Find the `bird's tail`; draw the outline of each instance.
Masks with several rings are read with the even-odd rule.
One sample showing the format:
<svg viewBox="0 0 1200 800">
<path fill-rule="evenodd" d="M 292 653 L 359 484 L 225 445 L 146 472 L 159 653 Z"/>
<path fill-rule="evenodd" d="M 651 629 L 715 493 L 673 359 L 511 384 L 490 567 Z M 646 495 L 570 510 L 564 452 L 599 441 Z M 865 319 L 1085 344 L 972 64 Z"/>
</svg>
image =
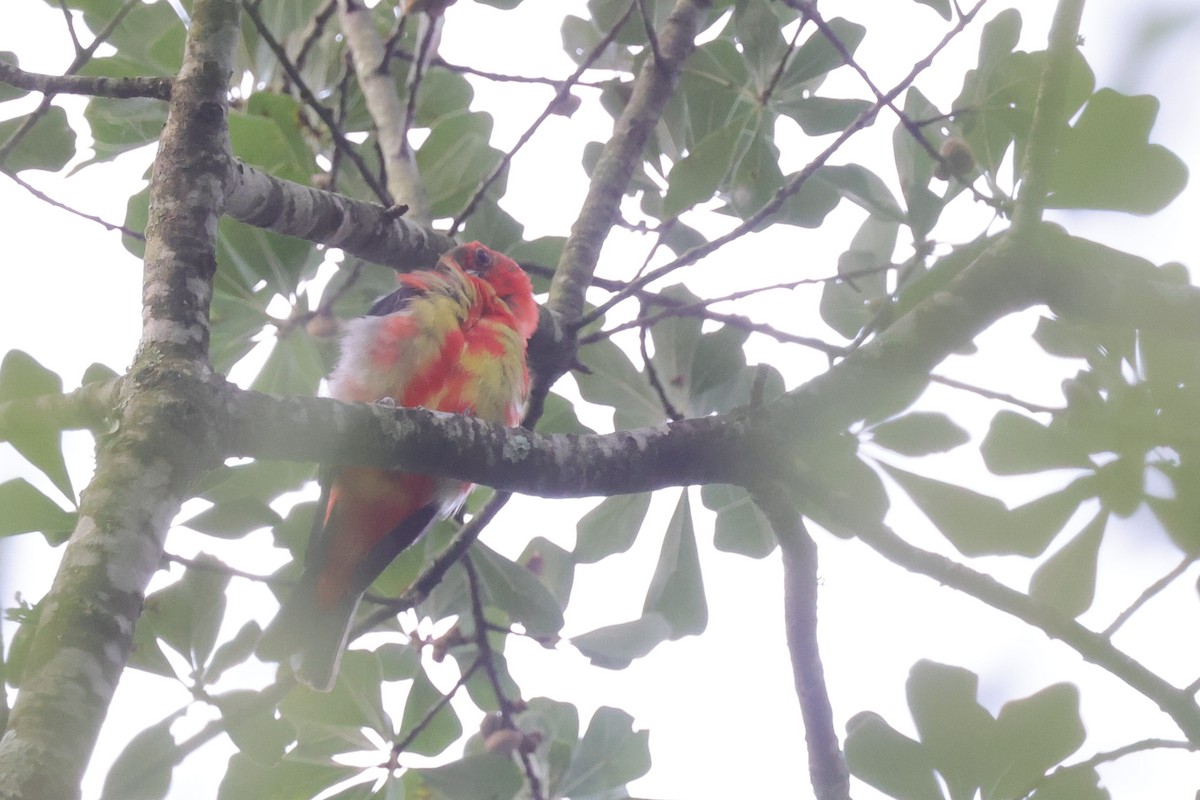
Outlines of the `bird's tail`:
<svg viewBox="0 0 1200 800">
<path fill-rule="evenodd" d="M 270 661 L 289 661 L 299 681 L 317 691 L 330 691 L 334 685 L 342 652 L 345 648 L 352 623 L 361 595 L 352 595 L 327 608 L 318 608 L 314 587 L 315 579 L 306 574 L 261 637 L 256 652 L 260 659 Z"/>
</svg>

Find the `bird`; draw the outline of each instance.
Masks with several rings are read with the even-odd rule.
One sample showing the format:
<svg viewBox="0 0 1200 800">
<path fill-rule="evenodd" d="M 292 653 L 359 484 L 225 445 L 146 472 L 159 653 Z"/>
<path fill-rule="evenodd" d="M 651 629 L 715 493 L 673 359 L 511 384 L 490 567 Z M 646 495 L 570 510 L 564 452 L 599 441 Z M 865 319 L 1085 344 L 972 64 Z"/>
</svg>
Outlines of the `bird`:
<svg viewBox="0 0 1200 800">
<path fill-rule="evenodd" d="M 531 383 L 525 348 L 538 323 L 538 309 L 528 274 L 513 260 L 475 241 L 446 251 L 433 269 L 398 274 L 399 288 L 375 303 L 366 315 L 346 323 L 338 361 L 328 380 L 329 395 L 340 400 L 391 404 L 473 416 L 512 427 L 520 423 Z M 331 691 L 359 602 L 366 589 L 393 559 L 419 539 L 437 518 L 455 514 L 473 486 L 461 480 L 354 465 L 342 465 L 324 470 L 322 490 L 300 580 L 260 639 L 257 652 L 262 660 L 291 661 L 297 680 L 319 691 Z"/>
</svg>

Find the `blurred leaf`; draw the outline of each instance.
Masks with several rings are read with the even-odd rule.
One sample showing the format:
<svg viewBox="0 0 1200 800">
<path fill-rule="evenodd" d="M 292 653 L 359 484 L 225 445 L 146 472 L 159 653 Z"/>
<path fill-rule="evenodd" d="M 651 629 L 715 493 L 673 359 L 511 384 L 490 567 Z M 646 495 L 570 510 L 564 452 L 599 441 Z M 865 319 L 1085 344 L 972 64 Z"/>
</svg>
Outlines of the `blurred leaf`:
<svg viewBox="0 0 1200 800">
<path fill-rule="evenodd" d="M 996 780 L 985 797 L 998 798 L 1022 796 L 1048 770 L 1072 754 L 1083 744 L 1086 734 L 1079 715 L 1079 691 L 1073 684 L 1059 683 L 1048 687 L 1028 697 L 1006 703 L 997 718 L 997 745 L 994 755 L 997 763 Z"/>
<path fill-rule="evenodd" d="M 52 426 L 41 425 L 24 418 L 17 410 L 10 410 L 6 415 L 4 438 L 30 463 L 43 472 L 55 487 L 74 504 L 75 495 L 62 452 L 61 431 Z M 62 379 L 22 350 L 9 350 L 0 364 L 0 402 L 46 396 L 62 395 Z M 0 523 L 0 529 L 7 527 Z"/>
<path fill-rule="evenodd" d="M 514 620 L 522 624 L 530 635 L 538 638 L 557 634 L 563 624 L 562 608 L 557 600 L 528 568 L 505 558 L 481 543 L 476 543 L 472 549 L 473 558 L 472 562 L 478 573 L 485 596 L 495 607 L 504 611 Z"/>
<path fill-rule="evenodd" d="M 873 712 L 861 712 L 848 720 L 845 747 L 846 763 L 852 775 L 892 797 L 904 800 L 943 800 L 925 751 L 920 744 L 895 730 L 880 716 Z"/>
<path fill-rule="evenodd" d="M 666 530 L 657 566 L 649 586 L 643 609 L 644 614 L 660 614 L 672 627 L 672 639 L 702 633 L 707 624 L 707 607 L 688 494 L 685 488 Z"/>
<path fill-rule="evenodd" d="M 897 223 L 904 221 L 905 215 L 894 197 L 881 179 L 871 171 L 858 164 L 841 165 L 820 167 L 814 174 L 813 179 L 823 181 L 835 187 L 842 196 L 867 210 L 874 216 Z"/>
<path fill-rule="evenodd" d="M 444 704 L 408 745 L 405 752 L 428 756 L 439 755 L 463 734 L 462 725 L 451 704 Z M 427 677 L 425 670 L 417 672 L 409 691 L 405 706 L 398 739 L 409 736 L 443 698 L 442 694 Z"/>
<path fill-rule="evenodd" d="M 634 543 L 650 505 L 651 493 L 617 495 L 605 498 L 578 521 L 576 544 L 572 554 L 577 563 L 593 563 L 613 554 L 626 551 Z"/>
<path fill-rule="evenodd" d="M 435 797 L 447 800 L 461 800 L 465 798 L 486 798 L 490 800 L 508 800 L 515 797 L 524 785 L 524 778 L 517 764 L 510 758 L 490 753 L 480 753 L 437 767 L 415 770 Z"/>
<path fill-rule="evenodd" d="M 943 535 L 962 553 L 969 556 L 1008 554 L 1031 556 L 1041 552 L 1035 547 L 1040 543 L 1017 525 L 1012 513 L 1000 500 L 961 486 L 914 474 L 886 464 L 881 464 L 886 473 L 895 480 Z"/>
<path fill-rule="evenodd" d="M 733 18 L 733 23 L 737 38 L 742 47 L 746 61 L 755 79 L 755 85 L 760 93 L 769 85 L 781 61 L 787 54 L 787 46 L 781 31 L 781 21 L 765 0 L 746 0 L 737 4 Z"/>
<path fill-rule="evenodd" d="M 992 758 L 995 752 L 995 721 L 991 714 L 977 702 L 978 680 L 976 674 L 964 668 L 946 665 L 922 659 L 912 666 L 906 686 L 907 702 L 928 760 L 944 779 L 951 798 L 974 798 L 985 777 L 990 774 Z"/>
<path fill-rule="evenodd" d="M 950 0 L 914 0 L 919 3 L 928 6 L 933 9 L 944 19 L 948 21 L 952 19 L 952 13 Z"/>
<path fill-rule="evenodd" d="M 1109 792 L 1099 787 L 1100 777 L 1095 768 L 1081 765 L 1074 765 L 1070 767 L 1057 769 L 1044 780 L 1040 781 L 1029 800 L 1110 800 Z"/>
<path fill-rule="evenodd" d="M 211 699 L 221 713 L 226 731 L 240 752 L 265 765 L 273 765 L 280 761 L 288 745 L 296 739 L 296 729 L 287 720 L 276 718 L 273 706 L 264 703 L 259 693 L 252 690 L 237 690 L 214 696 Z"/>
<path fill-rule="evenodd" d="M 809 443 L 805 452 L 798 460 L 796 467 L 799 480 L 795 500 L 802 513 L 833 534 L 843 538 L 852 538 L 865 529 L 872 529 L 881 524 L 889 505 L 887 494 L 879 477 L 857 454 L 857 438 L 848 435 L 822 437 Z"/>
<path fill-rule="evenodd" d="M 29 93 L 29 90 L 22 89 L 0 82 L 0 102 L 4 102 L 21 97 Z M 19 68 L 19 59 L 17 54 L 11 51 L 0 51 L 0 63 Z"/>
<path fill-rule="evenodd" d="M 30 130 L 9 154 L 0 167 L 5 172 L 12 175 L 27 169 L 33 169 L 56 172 L 66 165 L 76 153 L 76 135 L 67 122 L 66 112 L 58 106 L 52 106 L 37 119 Z M 32 115 L 27 114 L 13 118 L 0 121 L 0 144 L 7 143 Z"/>
<path fill-rule="evenodd" d="M 609 669 L 624 669 L 635 659 L 645 656 L 660 643 L 672 637 L 673 629 L 670 623 L 659 614 L 650 614 L 635 620 L 602 627 L 586 633 L 571 637 L 571 643 L 595 665 Z"/>
<path fill-rule="evenodd" d="M 941 412 L 913 412 L 879 424 L 871 428 L 872 441 L 876 444 L 903 455 L 917 457 L 951 450 L 969 441 L 969 433 Z"/>
<path fill-rule="evenodd" d="M 244 113 L 234 110 L 229 113 L 230 140 L 236 157 L 273 175 L 305 185 L 309 183 L 317 168 L 312 152 L 300 133 L 301 105 L 293 97 L 265 91 L 259 91 L 252 94 L 246 103 Z"/>
<path fill-rule="evenodd" d="M 501 153 L 491 146 L 492 120 L 491 115 L 480 112 L 471 112 L 464 109 L 458 113 L 445 115 L 432 126 L 428 137 L 418 150 L 416 158 L 418 167 L 428 192 L 432 215 L 436 218 L 453 216 L 462 210 L 482 182 L 500 163 Z M 491 185 L 489 190 L 495 198 L 502 195 L 506 185 L 506 178 L 502 176 Z"/>
<path fill-rule="evenodd" d="M 1108 520 L 1108 514 L 1102 511 L 1070 541 L 1041 564 L 1032 576 L 1029 589 L 1029 597 L 1055 608 L 1066 616 L 1077 617 L 1091 606 L 1095 595 L 1098 552 Z"/>
<path fill-rule="evenodd" d="M 217 647 L 209 663 L 205 669 L 203 677 L 204 683 L 211 684 L 218 680 L 225 670 L 242 663 L 246 661 L 253 652 L 262 631 L 257 622 L 251 620 L 245 624 L 233 638 Z"/>
<path fill-rule="evenodd" d="M 559 789 L 564 796 L 581 797 L 600 794 L 619 787 L 647 773 L 651 765 L 648 730 L 633 730 L 633 717 L 623 710 L 602 706 L 596 710 L 563 778 Z"/>
<path fill-rule="evenodd" d="M 1149 143 L 1148 139 L 1158 111 L 1159 101 L 1153 96 L 1126 96 L 1110 89 L 1101 89 L 1091 97 L 1079 118 L 1064 136 L 1053 166 L 1048 204 L 1052 207 L 1102 209 L 1148 214 L 1161 210 L 1183 190 L 1188 178 L 1187 168 L 1179 157 L 1163 146 Z"/>
<path fill-rule="evenodd" d="M 230 579 L 229 571 L 222 562 L 212 556 L 202 554 L 195 559 L 198 566 L 189 567 L 180 580 L 152 594 L 146 599 L 144 612 L 138 624 L 146 624 L 157 637 L 185 658 L 194 669 L 199 670 L 211 654 L 225 611 L 225 590 Z"/>
<path fill-rule="evenodd" d="M 281 522 L 282 518 L 265 503 L 257 498 L 247 497 L 240 497 L 216 504 L 181 523 L 192 530 L 221 538 L 238 538 L 260 528 L 272 527 Z"/>
<path fill-rule="evenodd" d="M 577 417 L 573 404 L 557 393 L 550 392 L 546 398 L 543 414 L 539 419 L 537 425 L 537 432 L 546 434 L 557 433 L 582 434 L 595 433 L 592 429 L 582 423 Z"/>
<path fill-rule="evenodd" d="M 169 3 L 137 4 L 113 31 L 107 41 L 131 67 L 121 74 L 177 75 L 181 67 L 185 33 L 184 24 Z M 84 10 L 84 21 L 94 33 L 106 27 L 121 5 L 113 0 L 104 0 L 104 2 L 88 2 L 76 4 Z M 82 74 L 90 74 L 85 65 Z"/>
<path fill-rule="evenodd" d="M 1071 437 L 1053 427 L 1044 427 L 1034 420 L 1014 411 L 1002 410 L 993 417 L 988 433 L 979 447 L 988 470 L 997 475 L 1018 475 L 1063 468 L 1091 468 L 1092 464 L 1087 451 Z"/>
<path fill-rule="evenodd" d="M 177 712 L 136 734 L 116 758 L 105 779 L 101 800 L 158 800 L 166 796 L 171 784 L 172 769 L 185 755 L 176 744 L 169 731 L 170 726 L 183 712 Z"/>
<path fill-rule="evenodd" d="M 762 558 L 774 552 L 777 543 L 772 526 L 744 488 L 725 484 L 708 484 L 701 487 L 702 504 L 716 512 L 714 543 L 718 550 L 737 553 L 754 558 Z"/>
<path fill-rule="evenodd" d="M 0 484 L 0 507 L 6 511 L 0 518 L 0 537 L 31 532 L 41 532 L 52 547 L 65 542 L 75 527 L 77 514 L 65 511 L 26 480 L 17 478 Z"/>
<path fill-rule="evenodd" d="M 244 800 L 251 797 L 260 800 L 291 800 L 298 797 L 310 797 L 361 772 L 361 768 L 331 763 L 322 763 L 286 759 L 273 766 L 265 765 L 243 753 L 237 753 L 230 758 L 228 766 L 217 793 L 217 800 Z"/>
<path fill-rule="evenodd" d="M 696 349 L 700 341 L 702 321 L 697 315 L 681 313 L 663 318 L 652 324 L 648 330 L 654 346 L 653 362 L 664 391 L 674 407 L 686 416 L 691 414 L 690 399 L 692 375 Z M 662 289 L 660 296 L 686 307 L 700 302 L 700 298 L 691 292 L 681 283 Z"/>
<path fill-rule="evenodd" d="M 322 254 L 308 242 L 274 233 L 225 217 L 220 221 L 217 249 L 219 267 L 218 284 L 223 290 L 232 292 L 233 286 L 222 286 L 223 272 L 237 277 L 237 287 L 247 293 L 261 281 L 266 281 L 266 295 L 263 306 L 272 294 L 288 295 L 295 292 L 300 282 L 313 276 L 322 259 Z M 247 298 L 243 295 L 237 295 L 244 302 Z M 265 310 L 261 319 L 265 323 Z"/>
<path fill-rule="evenodd" d="M 279 709 L 282 715 L 298 725 L 315 725 L 330 729 L 347 729 L 354 732 L 357 742 L 359 729 L 365 727 L 373 730 L 387 740 L 393 736 L 391 721 L 383 708 L 381 697 L 381 673 L 379 659 L 372 653 L 354 649 L 344 652 L 334 689 L 328 693 L 315 691 L 301 685 L 292 691 L 280 702 Z"/>
</svg>

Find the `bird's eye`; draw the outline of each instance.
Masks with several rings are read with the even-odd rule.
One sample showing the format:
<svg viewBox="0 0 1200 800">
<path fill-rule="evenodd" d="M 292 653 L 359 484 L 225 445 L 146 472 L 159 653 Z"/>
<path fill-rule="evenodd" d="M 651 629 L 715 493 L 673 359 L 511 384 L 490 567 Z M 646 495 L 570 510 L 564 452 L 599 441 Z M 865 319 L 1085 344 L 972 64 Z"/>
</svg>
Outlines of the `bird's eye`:
<svg viewBox="0 0 1200 800">
<path fill-rule="evenodd" d="M 484 270 L 490 267 L 493 261 L 490 251 L 480 248 L 475 253 L 475 260 L 477 268 Z"/>
</svg>

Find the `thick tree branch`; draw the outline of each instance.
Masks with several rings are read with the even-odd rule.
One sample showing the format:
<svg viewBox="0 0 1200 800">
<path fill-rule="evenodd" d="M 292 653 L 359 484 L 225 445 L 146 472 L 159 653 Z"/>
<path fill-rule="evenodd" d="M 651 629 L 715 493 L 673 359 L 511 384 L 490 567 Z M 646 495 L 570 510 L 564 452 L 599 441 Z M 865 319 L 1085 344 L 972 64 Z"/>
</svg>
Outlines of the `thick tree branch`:
<svg viewBox="0 0 1200 800">
<path fill-rule="evenodd" d="M 170 114 L 161 141 L 153 178 L 145 260 L 142 343 L 129 376 L 122 382 L 117 431 L 102 441 L 97 453 L 97 476 L 83 495 L 77 525 L 51 590 L 44 600 L 7 734 L 0 744 L 0 799 L 77 798 L 81 779 L 119 677 L 129 656 L 146 585 L 158 567 L 169 522 L 175 516 L 195 474 L 217 463 L 206 447 L 212 424 L 203 398 L 181 392 L 190 378 L 207 370 L 208 308 L 215 262 L 215 239 L 228 163 L 225 99 L 238 27 L 234 0 L 199 0 L 195 3 L 182 68 L 174 86 Z"/>
<path fill-rule="evenodd" d="M 849 774 L 835 728 L 832 709 L 824 678 L 824 671 L 819 649 L 817 608 L 818 596 L 818 568 L 817 549 L 790 497 L 788 488 L 777 485 L 755 488 L 754 500 L 770 521 L 781 547 L 784 572 L 784 596 L 786 635 L 792 666 L 795 686 L 804 722 L 810 780 L 817 800 L 849 800 Z"/>
<path fill-rule="evenodd" d="M 375 130 L 382 155 L 387 187 L 395 203 L 409 205 L 409 215 L 416 223 L 427 226 L 432 222 L 429 199 L 418 171 L 414 153 L 407 143 L 406 134 L 411 124 L 390 72 L 383 41 L 375 25 L 372 11 L 355 0 L 338 0 L 338 15 L 368 112 L 375 124 Z"/>
<path fill-rule="evenodd" d="M 163 77 L 133 77 L 115 78 L 102 76 L 52 75 L 24 71 L 10 64 L 0 62 L 0 82 L 22 89 L 48 94 L 76 94 L 97 97 L 126 98 L 140 97 L 164 100 L 170 100 L 172 79 Z"/>
<path fill-rule="evenodd" d="M 398 269 L 410 269 L 433 265 L 439 256 L 456 244 L 450 238 L 398 216 L 384 207 L 272 176 L 242 162 L 235 162 L 226 178 L 226 211 L 232 217 L 248 224 L 336 248 L 374 263 Z"/>
<path fill-rule="evenodd" d="M 587 197 L 565 245 L 551 288 L 549 306 L 562 320 L 572 324 L 581 317 L 584 306 L 584 295 L 597 265 L 601 248 L 618 216 L 619 206 L 651 133 L 673 93 L 683 64 L 695 47 L 694 40 L 700 24 L 711 4 L 711 0 L 678 0 L 658 37 L 660 58 L 647 58 L 634 84 L 631 97 L 614 126 L 613 135 L 605 145 L 594 169 Z"/>
</svg>

